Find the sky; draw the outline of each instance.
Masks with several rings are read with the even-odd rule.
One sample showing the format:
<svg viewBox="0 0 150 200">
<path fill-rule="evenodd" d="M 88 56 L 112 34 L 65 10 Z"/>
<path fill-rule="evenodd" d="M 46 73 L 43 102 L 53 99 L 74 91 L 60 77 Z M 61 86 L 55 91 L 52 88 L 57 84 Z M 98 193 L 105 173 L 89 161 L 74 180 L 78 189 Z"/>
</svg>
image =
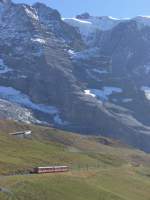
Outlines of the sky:
<svg viewBox="0 0 150 200">
<path fill-rule="evenodd" d="M 63 17 L 71 17 L 75 16 L 84 12 L 88 12 L 92 15 L 97 16 L 110 16 L 118 18 L 129 18 L 134 17 L 139 15 L 150 16 L 150 0 L 37 0 L 38 1 L 46 4 L 51 7 L 56 9 L 60 12 Z M 21 2 L 33 4 L 36 0 L 12 0 L 15 2 Z"/>
</svg>

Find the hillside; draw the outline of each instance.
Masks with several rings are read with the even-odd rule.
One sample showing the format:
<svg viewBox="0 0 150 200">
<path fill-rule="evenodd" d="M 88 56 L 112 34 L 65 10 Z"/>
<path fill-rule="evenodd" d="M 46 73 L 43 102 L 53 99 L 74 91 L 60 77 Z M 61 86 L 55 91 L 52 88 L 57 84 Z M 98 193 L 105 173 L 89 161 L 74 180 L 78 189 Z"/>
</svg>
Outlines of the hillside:
<svg viewBox="0 0 150 200">
<path fill-rule="evenodd" d="M 101 199 L 106 200 L 149 200 L 150 174 L 149 165 L 150 167 L 150 156 L 147 154 L 138 150 L 133 149 L 117 141 L 102 137 L 81 136 L 80 134 L 68 133 L 51 128 L 17 123 L 12 121 L 0 121 L 0 189 L 0 200 L 12 199 L 13 200 L 39 200 L 43 199 L 48 200 L 50 199 L 55 200 L 61 199 L 67 200 L 71 199 L 78 200 L 90 199 L 97 200 Z M 27 175 L 29 170 L 36 166 L 41 166 L 54 165 L 57 164 L 59 165 L 64 164 L 69 165 L 71 169 L 70 172 L 62 174 L 38 175 Z M 32 130 L 32 137 L 23 139 L 7 134 L 17 131 L 21 131 L 24 130 Z"/>
</svg>

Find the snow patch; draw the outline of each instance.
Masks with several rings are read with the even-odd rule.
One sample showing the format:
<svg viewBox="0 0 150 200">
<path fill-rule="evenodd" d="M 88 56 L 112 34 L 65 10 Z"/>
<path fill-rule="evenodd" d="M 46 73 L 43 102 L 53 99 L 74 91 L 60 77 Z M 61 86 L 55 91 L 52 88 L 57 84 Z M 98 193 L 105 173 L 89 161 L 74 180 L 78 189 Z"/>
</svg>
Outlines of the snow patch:
<svg viewBox="0 0 150 200">
<path fill-rule="evenodd" d="M 2 99 L 0 99 L 0 113 L 3 118 L 6 118 L 12 120 L 12 119 L 17 121 L 21 121 L 26 123 L 29 124 L 32 122 L 33 123 L 39 123 L 40 121 L 33 117 L 32 113 L 31 112 L 31 111 L 26 108 L 20 106 L 20 105 L 13 103 L 10 102 Z"/>
<path fill-rule="evenodd" d="M 103 101 L 107 101 L 109 100 L 109 96 L 113 94 L 121 93 L 124 91 L 120 88 L 114 87 L 104 87 L 100 90 L 101 89 L 96 89 L 84 90 L 85 95 L 89 95 L 90 96 L 95 97 Z"/>
<path fill-rule="evenodd" d="M 69 49 L 68 52 L 70 56 L 75 55 L 75 52 L 73 50 Z"/>
<path fill-rule="evenodd" d="M 62 20 L 70 22 L 68 21 L 73 21 L 71 22 L 75 24 L 73 25 L 77 25 L 78 23 L 85 24 L 92 24 L 92 23 L 88 21 L 75 18 L 62 18 Z"/>
<path fill-rule="evenodd" d="M 15 89 L 11 87 L 0 86 L 0 96 L 2 99 L 9 100 L 9 101 L 14 103 L 18 103 L 26 107 L 30 108 L 34 110 L 36 110 L 49 114 L 57 114 L 58 112 L 57 108 L 53 106 L 49 106 L 41 104 L 36 104 L 32 102 L 28 96 L 22 93 L 18 90 Z"/>
<path fill-rule="evenodd" d="M 7 66 L 5 65 L 3 60 L 1 58 L 0 60 L 0 74 L 2 74 L 12 71 L 12 69 L 11 69 Z"/>
<path fill-rule="evenodd" d="M 85 95 L 92 96 L 92 97 L 96 97 L 96 96 L 93 92 L 92 90 L 84 90 Z"/>
<path fill-rule="evenodd" d="M 142 86 L 141 89 L 143 91 L 144 91 L 146 99 L 149 100 L 150 100 L 150 87 L 146 86 Z"/>
<path fill-rule="evenodd" d="M 31 41 L 36 42 L 43 44 L 46 44 L 46 41 L 44 39 L 40 38 L 32 38 Z"/>
<path fill-rule="evenodd" d="M 130 21 L 135 21 L 137 24 L 139 29 L 141 29 L 146 26 L 150 26 L 150 16 L 138 16 L 134 18 L 128 18 L 120 19 L 114 18 L 110 16 L 106 16 L 96 17 L 90 16 L 86 19 L 68 18 L 63 18 L 64 21 L 70 25 L 78 29 L 84 41 L 88 44 L 90 44 L 93 40 L 95 36 L 97 31 L 107 31 L 112 29 L 118 25 L 120 23 Z M 130 54 L 129 57 L 131 56 Z"/>
<path fill-rule="evenodd" d="M 103 69 L 104 70 L 97 69 L 93 69 L 92 71 L 99 74 L 108 74 L 108 71 Z"/>
<path fill-rule="evenodd" d="M 41 104 L 37 104 L 31 101 L 29 97 L 25 94 L 11 87 L 0 86 L 0 98 L 8 101 L 13 103 L 17 103 L 28 108 L 42 112 L 48 114 L 53 115 L 53 119 L 56 124 L 63 126 L 68 124 L 68 122 L 62 120 L 59 114 L 60 114 L 59 110 L 54 106 L 52 106 Z M 26 115 L 28 115 L 30 116 L 26 116 L 26 118 L 31 116 L 30 115 L 30 113 L 31 112 L 26 112 Z M 21 116 L 18 117 L 21 118 Z"/>
<path fill-rule="evenodd" d="M 88 19 L 82 20 L 75 18 L 63 18 L 63 20 L 69 24 L 78 28 L 79 28 L 80 32 L 84 34 L 85 35 L 89 34 L 90 33 L 91 33 L 96 30 L 96 29 L 106 31 L 104 30 L 109 30 L 111 29 L 121 21 L 122 21 L 122 20 L 110 17 L 89 17 Z"/>
<path fill-rule="evenodd" d="M 105 31 L 110 30 L 122 21 L 121 19 L 118 19 L 110 17 L 94 17 L 90 16 L 88 19 L 80 20 L 82 19 L 72 18 L 63 18 L 64 21 L 70 25 L 76 28 L 78 28 L 79 32 L 80 32 L 82 37 L 85 41 L 85 42 L 90 43 L 91 38 L 93 38 L 97 31 Z"/>
<path fill-rule="evenodd" d="M 64 21 L 70 25 L 78 29 L 81 34 L 82 38 L 86 41 L 88 41 L 88 37 L 93 34 L 96 30 L 95 31 L 95 27 L 93 27 L 92 23 L 88 21 L 79 20 L 75 18 L 63 18 Z"/>
<path fill-rule="evenodd" d="M 37 14 L 36 13 L 34 9 L 31 10 L 31 8 L 28 8 L 26 5 L 25 7 L 25 11 L 29 17 L 30 17 L 35 20 L 38 20 L 39 19 Z"/>
</svg>

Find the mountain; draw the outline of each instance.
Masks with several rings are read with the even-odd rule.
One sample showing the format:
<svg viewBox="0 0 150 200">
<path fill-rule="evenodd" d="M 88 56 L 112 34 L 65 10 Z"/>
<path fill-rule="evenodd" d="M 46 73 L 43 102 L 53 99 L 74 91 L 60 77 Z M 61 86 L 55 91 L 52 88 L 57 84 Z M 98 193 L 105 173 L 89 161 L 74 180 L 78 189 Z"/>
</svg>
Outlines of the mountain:
<svg viewBox="0 0 150 200">
<path fill-rule="evenodd" d="M 99 134 L 119 139 L 128 144 L 146 151 L 150 152 L 150 122 L 149 118 L 150 104 L 150 83 L 149 79 L 150 67 L 150 57 L 149 53 L 150 43 L 150 19 L 147 17 L 137 17 L 133 19 L 115 19 L 111 17 L 93 17 L 86 13 L 79 15 L 75 18 L 71 19 L 62 19 L 58 11 L 48 7 L 41 3 L 37 3 L 32 6 L 24 4 L 16 4 L 10 1 L 0 1 L 0 109 L 0 118 L 44 124 L 48 124 L 52 126 L 67 130 L 74 131 L 85 134 Z"/>
</svg>

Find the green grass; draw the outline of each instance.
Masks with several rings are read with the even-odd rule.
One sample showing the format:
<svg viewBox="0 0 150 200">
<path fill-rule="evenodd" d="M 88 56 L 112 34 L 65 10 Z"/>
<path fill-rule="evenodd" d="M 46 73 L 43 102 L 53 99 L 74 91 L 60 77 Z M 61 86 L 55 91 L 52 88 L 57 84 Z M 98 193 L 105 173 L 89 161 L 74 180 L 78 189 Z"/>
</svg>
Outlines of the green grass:
<svg viewBox="0 0 150 200">
<path fill-rule="evenodd" d="M 150 157 L 149 155 L 137 150 L 129 148 L 113 140 L 100 137 L 88 137 L 44 127 L 20 124 L 13 122 L 0 121 L 0 188 L 2 189 L 0 192 L 0 200 L 82 200 L 150 200 Z M 56 164 L 61 165 L 63 164 L 70 165 L 71 171 L 67 173 L 59 174 L 35 175 L 18 175 L 21 173 L 27 172 L 35 166 L 41 166 L 54 165 Z M 9 135 L 8 133 L 15 131 L 25 130 L 27 129 L 31 129 L 33 133 L 32 138 L 28 139 L 20 139 Z M 4 175 L 15 174 L 19 174 L 16 176 L 2 176 Z M 102 144 L 104 140 L 108 140 L 107 145 Z"/>
<path fill-rule="evenodd" d="M 76 200 L 149 200 L 150 179 L 140 176 L 135 172 L 133 168 L 123 167 L 118 169 L 112 168 L 100 170 L 94 170 L 87 172 L 83 171 L 64 174 L 39 175 L 25 176 L 10 177 L 6 177 L 1 180 L 1 187 L 5 188 L 9 192 L 5 193 L 0 193 L 0 199 L 5 200 L 5 199 L 20 200 L 42 200 L 40 199 L 49 200 L 71 200 L 69 199 Z"/>
<path fill-rule="evenodd" d="M 86 199 L 84 200 L 99 199 L 104 199 L 104 200 L 109 198 L 109 200 L 122 200 L 117 195 L 110 192 L 105 191 L 105 189 L 97 187 L 96 187 L 89 182 L 86 178 L 75 177 L 62 175 L 54 175 L 56 176 L 50 175 L 52 176 L 44 176 L 32 177 L 32 179 L 28 177 L 22 177 L 17 179 L 16 177 L 8 181 L 13 181 L 13 186 L 7 190 L 11 191 L 9 192 L 11 193 L 5 194 L 4 199 L 7 199 L 9 195 L 9 197 L 14 200 L 18 199 L 25 200 L 29 199 L 32 200 L 42 199 L 47 200 L 51 199 L 54 200 L 59 200 L 57 199 L 65 200 L 70 199 L 74 200 L 78 199 L 81 200 Z M 8 187 L 8 182 L 7 185 Z"/>
</svg>

